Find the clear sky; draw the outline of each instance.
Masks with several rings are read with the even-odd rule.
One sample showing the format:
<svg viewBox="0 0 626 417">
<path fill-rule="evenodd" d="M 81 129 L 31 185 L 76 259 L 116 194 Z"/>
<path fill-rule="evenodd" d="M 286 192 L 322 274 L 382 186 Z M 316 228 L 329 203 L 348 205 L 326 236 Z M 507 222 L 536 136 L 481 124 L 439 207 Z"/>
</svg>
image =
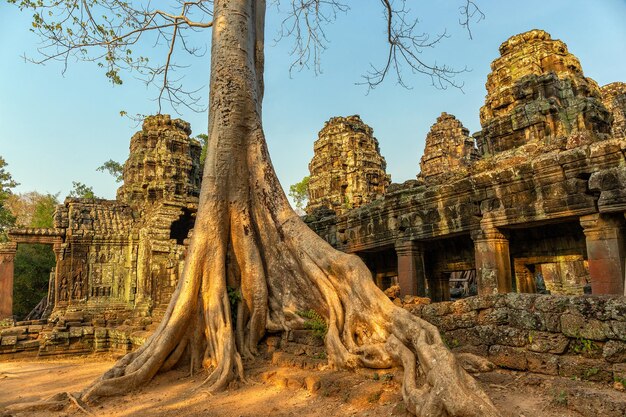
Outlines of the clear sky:
<svg viewBox="0 0 626 417">
<path fill-rule="evenodd" d="M 408 0 L 419 13 L 424 31 L 440 32 L 445 28 L 451 36 L 436 48 L 425 52 L 425 57 L 460 68 L 467 66 L 472 71 L 461 75 L 465 91 L 434 89 L 427 78 L 406 74 L 413 89 L 405 90 L 391 78 L 369 94 L 358 82 L 371 63 L 380 63 L 384 58 L 384 23 L 379 0 L 346 0 L 352 9 L 327 28 L 328 48 L 322 57 L 322 73 L 316 76 L 311 70 L 289 74 L 291 42 L 273 42 L 281 17 L 274 7 L 269 9 L 266 42 L 266 93 L 264 103 L 264 126 L 273 162 L 284 189 L 306 176 L 316 134 L 330 117 L 358 114 L 373 128 L 394 183 L 413 179 L 418 172 L 426 134 L 438 115 L 444 111 L 456 115 L 472 133 L 480 129 L 478 114 L 486 92 L 484 87 L 490 64 L 498 55 L 498 46 L 510 36 L 535 28 L 546 30 L 555 38 L 562 39 L 580 60 L 586 76 L 593 78 L 601 85 L 616 81 L 626 81 L 626 0 L 527 0 L 523 1 L 477 0 L 487 18 L 473 27 L 473 41 L 458 24 L 458 10 L 461 0 L 431 1 Z M 113 199 L 117 185 L 109 175 L 94 170 L 107 159 L 123 162 L 127 157 L 130 137 L 138 128 L 135 123 L 119 116 L 120 109 L 136 115 L 156 112 L 155 93 L 128 74 L 123 86 L 112 87 L 101 70 L 91 63 L 71 63 L 64 76 L 56 63 L 41 66 L 25 63 L 21 56 L 34 54 L 38 40 L 29 30 L 31 13 L 20 13 L 16 7 L 0 1 L 0 35 L 2 50 L 0 65 L 0 154 L 9 164 L 8 169 L 20 184 L 16 191 L 61 192 L 61 199 L 70 191 L 72 180 L 92 185 L 97 196 Z M 209 55 L 190 62 L 185 81 L 190 87 L 200 88 L 205 102 L 208 94 Z M 186 111 L 179 116 L 191 123 L 194 135 L 207 132 L 207 114 Z M 203 45 L 211 38 L 208 30 L 195 41 Z"/>
</svg>

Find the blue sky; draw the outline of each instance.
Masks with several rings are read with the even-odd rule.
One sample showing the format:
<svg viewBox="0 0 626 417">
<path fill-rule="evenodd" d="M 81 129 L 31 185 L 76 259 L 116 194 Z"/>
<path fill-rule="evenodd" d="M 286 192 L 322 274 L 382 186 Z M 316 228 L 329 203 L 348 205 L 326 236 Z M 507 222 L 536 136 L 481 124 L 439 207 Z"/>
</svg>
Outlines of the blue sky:
<svg viewBox="0 0 626 417">
<path fill-rule="evenodd" d="M 322 57 L 322 74 L 305 71 L 289 74 L 291 43 L 287 40 L 274 43 L 281 15 L 272 7 L 268 13 L 266 56 L 266 92 L 264 104 L 264 126 L 273 162 L 284 188 L 306 176 L 316 134 L 330 117 L 358 114 L 373 128 L 394 183 L 413 179 L 418 172 L 426 134 L 442 110 L 454 114 L 472 133 L 480 129 L 478 114 L 486 92 L 484 87 L 490 64 L 498 55 L 498 46 L 512 35 L 535 28 L 546 30 L 555 38 L 562 39 L 580 60 L 585 74 L 602 85 L 615 81 L 626 81 L 626 0 L 575 0 L 477 1 L 487 18 L 473 27 L 473 41 L 458 24 L 458 0 L 417 2 L 421 25 L 425 31 L 440 32 L 445 28 L 451 36 L 436 48 L 425 52 L 425 57 L 460 68 L 467 66 L 472 71 L 461 75 L 465 91 L 434 89 L 427 78 L 406 74 L 413 89 L 399 87 L 392 78 L 368 94 L 364 86 L 356 85 L 371 63 L 380 63 L 384 58 L 384 24 L 379 0 L 349 1 L 352 9 L 327 28 L 328 48 Z M 61 75 L 61 66 L 54 63 L 42 66 L 25 63 L 21 55 L 34 55 L 38 40 L 29 30 L 30 16 L 2 1 L 0 5 L 0 34 L 3 56 L 0 62 L 0 153 L 9 164 L 8 169 L 20 184 L 16 191 L 61 192 L 61 199 L 70 191 L 72 180 L 92 185 L 97 195 L 113 199 L 117 185 L 109 175 L 94 170 L 107 159 L 125 161 L 130 138 L 139 128 L 133 122 L 119 116 L 120 110 L 143 114 L 155 113 L 155 93 L 128 74 L 123 86 L 112 87 L 101 71 L 92 63 L 71 63 L 65 75 Z M 201 89 L 204 102 L 208 94 L 209 55 L 190 62 L 185 81 L 188 86 Z M 181 117 L 191 123 L 194 135 L 206 132 L 207 113 L 183 112 Z M 202 45 L 211 38 L 208 30 L 195 40 Z"/>
</svg>

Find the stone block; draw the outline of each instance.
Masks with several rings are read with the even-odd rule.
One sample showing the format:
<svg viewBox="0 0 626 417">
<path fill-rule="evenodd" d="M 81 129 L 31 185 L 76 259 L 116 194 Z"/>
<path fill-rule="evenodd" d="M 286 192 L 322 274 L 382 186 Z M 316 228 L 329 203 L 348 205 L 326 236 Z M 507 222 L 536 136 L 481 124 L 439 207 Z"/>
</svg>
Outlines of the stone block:
<svg viewBox="0 0 626 417">
<path fill-rule="evenodd" d="M 546 328 L 541 314 L 529 311 L 523 310 L 510 310 L 509 313 L 509 325 L 516 328 L 532 330 L 545 330 Z"/>
<path fill-rule="evenodd" d="M 498 345 L 494 345 L 489 348 L 489 359 L 496 365 L 505 368 L 520 370 L 528 370 L 528 365 L 525 349 Z"/>
<path fill-rule="evenodd" d="M 540 312 L 541 318 L 545 326 L 545 330 L 550 332 L 554 332 L 561 333 L 561 318 L 560 314 L 556 313 L 546 312 Z"/>
<path fill-rule="evenodd" d="M 11 335 L 3 335 L 1 340 L 0 342 L 0 346 L 12 346 L 16 345 L 18 341 L 17 336 Z"/>
<path fill-rule="evenodd" d="M 514 309 L 519 310 L 524 310 L 528 311 L 534 308 L 535 300 L 541 296 L 539 294 L 535 294 L 515 293 L 511 292 L 506 294 L 505 301 L 507 306 Z"/>
<path fill-rule="evenodd" d="M 324 346 L 324 341 L 322 338 L 315 336 L 311 330 L 293 330 L 291 333 L 292 339 L 294 342 L 312 346 Z"/>
<path fill-rule="evenodd" d="M 453 302 L 440 302 L 436 303 L 425 305 L 422 311 L 422 316 L 426 319 L 434 317 L 441 317 L 448 314 L 452 311 L 452 306 Z"/>
<path fill-rule="evenodd" d="M 67 322 L 82 322 L 84 319 L 84 313 L 81 311 L 71 311 L 65 313 L 64 318 Z"/>
<path fill-rule="evenodd" d="M 26 334 L 28 330 L 28 326 L 14 326 L 16 327 L 11 327 L 6 329 L 0 330 L 0 336 L 4 337 L 5 336 L 10 336 Z"/>
<path fill-rule="evenodd" d="M 536 373 L 551 375 L 558 375 L 559 360 L 559 356 L 550 354 L 543 353 L 527 352 L 526 355 L 528 367 L 528 371 Z"/>
<path fill-rule="evenodd" d="M 79 338 L 83 336 L 83 327 L 70 327 L 69 330 L 69 334 L 70 338 Z"/>
<path fill-rule="evenodd" d="M 96 327 L 94 330 L 94 337 L 98 339 L 104 339 L 107 337 L 108 333 L 108 332 L 107 328 L 103 327 Z"/>
<path fill-rule="evenodd" d="M 88 335 L 94 335 L 94 327 L 90 326 L 87 326 L 83 327 L 83 335 L 87 336 Z"/>
<path fill-rule="evenodd" d="M 570 304 L 570 297 L 558 295 L 542 295 L 536 299 L 535 304 L 536 309 L 542 312 L 551 313 L 555 313 L 559 314 L 565 311 Z"/>
<path fill-rule="evenodd" d="M 29 325 L 28 328 L 28 333 L 37 333 L 42 331 L 43 327 L 43 325 Z"/>
<path fill-rule="evenodd" d="M 529 342 L 528 338 L 529 332 L 526 330 L 519 329 L 507 326 L 498 326 L 495 330 L 495 343 L 499 345 L 519 347 L 525 346 Z"/>
<path fill-rule="evenodd" d="M 602 351 L 602 357 L 607 361 L 613 363 L 622 363 L 626 362 L 626 343 L 618 341 L 611 340 L 604 344 Z"/>
<path fill-rule="evenodd" d="M 567 355 L 559 356 L 559 375 L 565 377 L 576 377 L 582 379 L 601 382 L 611 382 L 613 379 L 613 373 L 611 364 L 599 359 L 590 359 L 577 356 Z"/>
<path fill-rule="evenodd" d="M 454 330 L 462 328 L 469 328 L 473 327 L 477 325 L 477 311 L 471 311 L 459 314 L 450 314 L 446 316 L 441 318 L 440 323 L 438 326 L 441 329 L 447 331 Z"/>
<path fill-rule="evenodd" d="M 574 338 L 581 338 L 600 341 L 606 340 L 607 337 L 605 331 L 605 327 L 601 321 L 593 319 L 587 319 L 581 315 L 577 314 L 566 313 L 561 316 L 561 332 L 567 336 Z"/>
<path fill-rule="evenodd" d="M 605 308 L 607 303 L 612 298 L 605 296 L 588 296 L 571 297 L 569 311 L 577 313 L 583 316 L 583 317 L 591 319 L 606 320 L 610 318 L 610 309 Z"/>
<path fill-rule="evenodd" d="M 482 310 L 478 313 L 477 322 L 480 324 L 487 325 L 491 324 L 495 325 L 499 325 L 508 324 L 509 316 L 509 309 L 505 308 L 490 308 L 488 309 Z"/>
<path fill-rule="evenodd" d="M 616 297 L 614 298 L 608 299 L 604 307 L 605 309 L 605 313 L 610 319 L 619 321 L 626 322 L 626 298 L 622 297 Z"/>
<path fill-rule="evenodd" d="M 626 341 L 626 322 L 620 321 L 611 321 L 608 323 L 610 326 L 613 334 L 613 338 L 624 341 Z"/>
<path fill-rule="evenodd" d="M 481 310 L 486 309 L 493 308 L 499 295 L 485 295 L 483 296 L 474 296 L 464 299 L 467 304 L 471 310 Z"/>
<path fill-rule="evenodd" d="M 535 352 L 544 353 L 563 354 L 567 348 L 570 340 L 561 333 L 538 332 L 534 332 L 530 331 L 528 336 L 529 340 L 528 350 Z"/>
<path fill-rule="evenodd" d="M 16 348 L 18 349 L 29 350 L 35 350 L 39 348 L 40 344 L 38 340 L 28 340 L 24 341 L 21 341 L 16 344 Z"/>
</svg>

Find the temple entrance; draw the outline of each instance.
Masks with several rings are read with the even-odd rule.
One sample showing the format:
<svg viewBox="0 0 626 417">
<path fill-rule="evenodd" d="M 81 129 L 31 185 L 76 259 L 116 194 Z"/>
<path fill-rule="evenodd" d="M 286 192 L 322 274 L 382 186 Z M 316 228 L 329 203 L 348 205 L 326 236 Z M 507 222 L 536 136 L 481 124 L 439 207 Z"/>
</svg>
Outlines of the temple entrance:
<svg viewBox="0 0 626 417">
<path fill-rule="evenodd" d="M 41 318 L 47 306 L 48 292 L 51 278 L 54 279 L 55 256 L 51 245 L 41 244 L 19 244 L 17 250 L 14 261 L 13 307 L 13 316 L 18 320 L 28 320 Z"/>
<path fill-rule="evenodd" d="M 398 263 L 396 253 L 393 248 L 389 248 L 374 252 L 360 252 L 356 254 L 361 258 L 372 273 L 372 277 L 378 287 L 383 290 L 398 284 Z"/>
</svg>

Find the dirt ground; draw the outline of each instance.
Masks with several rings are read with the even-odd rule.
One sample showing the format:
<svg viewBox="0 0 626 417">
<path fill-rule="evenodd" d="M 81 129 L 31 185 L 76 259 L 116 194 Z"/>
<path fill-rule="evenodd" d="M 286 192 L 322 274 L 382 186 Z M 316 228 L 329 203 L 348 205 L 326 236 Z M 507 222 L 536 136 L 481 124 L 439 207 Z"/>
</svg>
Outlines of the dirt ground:
<svg viewBox="0 0 626 417">
<path fill-rule="evenodd" d="M 400 394 L 401 370 L 373 372 L 369 370 L 356 373 L 332 371 L 307 371 L 295 368 L 273 366 L 265 362 L 248 365 L 249 382 L 211 396 L 201 386 L 205 374 L 190 376 L 184 371 L 176 370 L 158 376 L 146 387 L 123 397 L 112 398 L 90 407 L 89 411 L 98 416 L 124 417 L 129 416 L 222 416 L 226 417 L 279 416 L 327 417 L 336 416 L 407 416 Z M 610 385 L 540 375 L 499 370 L 476 376 L 504 416 L 527 417 L 626 416 L 626 394 Z M 0 416 L 65 417 L 87 415 L 73 405 L 57 411 L 7 412 L 7 405 L 45 399 L 61 391 L 77 392 L 110 367 L 114 361 L 113 357 L 91 356 L 67 359 L 0 361 Z"/>
</svg>

